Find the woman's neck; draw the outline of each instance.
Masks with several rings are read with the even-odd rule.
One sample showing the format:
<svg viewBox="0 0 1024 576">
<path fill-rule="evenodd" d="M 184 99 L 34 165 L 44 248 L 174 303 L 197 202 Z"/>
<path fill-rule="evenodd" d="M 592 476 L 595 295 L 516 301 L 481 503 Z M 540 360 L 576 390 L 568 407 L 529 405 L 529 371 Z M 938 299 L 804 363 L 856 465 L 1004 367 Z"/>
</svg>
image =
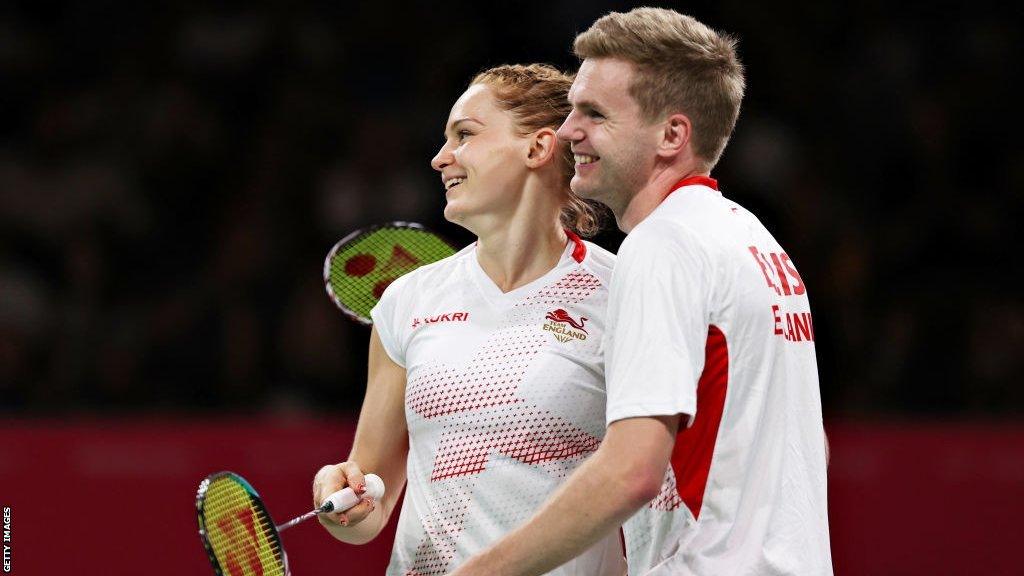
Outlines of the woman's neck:
<svg viewBox="0 0 1024 576">
<path fill-rule="evenodd" d="M 482 269 L 502 292 L 508 292 L 527 284 L 543 276 L 556 266 L 565 249 L 568 237 L 556 218 L 549 218 L 547 224 L 542 224 L 543 220 L 523 218 L 518 216 L 506 220 L 506 224 L 497 226 L 479 235 L 477 246 L 477 258 Z"/>
</svg>

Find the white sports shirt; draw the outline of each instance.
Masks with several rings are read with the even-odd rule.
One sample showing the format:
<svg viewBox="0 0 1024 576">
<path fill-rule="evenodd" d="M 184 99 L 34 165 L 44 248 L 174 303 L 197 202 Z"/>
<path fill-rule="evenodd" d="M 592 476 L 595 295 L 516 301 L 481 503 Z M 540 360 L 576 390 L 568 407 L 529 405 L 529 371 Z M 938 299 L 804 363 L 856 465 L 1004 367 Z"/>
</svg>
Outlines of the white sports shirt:
<svg viewBox="0 0 1024 576">
<path fill-rule="evenodd" d="M 371 314 L 386 353 L 407 371 L 405 409 L 409 432 L 408 481 L 388 575 L 444 575 L 528 519 L 576 467 L 596 449 L 605 432 L 605 393 L 602 336 L 614 255 L 572 235 L 558 264 L 542 278 L 504 294 L 479 266 L 475 245 L 397 279 L 385 292 Z M 625 568 L 618 531 L 582 555 L 550 573 L 559 576 L 623 575 Z"/>
<path fill-rule="evenodd" d="M 806 288 L 791 259 L 754 215 L 721 195 L 713 178 L 697 177 L 681 180 L 663 202 L 627 236 L 620 249 L 611 289 L 607 330 L 608 422 L 633 417 L 683 414 L 662 493 L 624 524 L 630 575 L 832 575 L 826 500 L 826 461 L 813 328 Z"/>
</svg>

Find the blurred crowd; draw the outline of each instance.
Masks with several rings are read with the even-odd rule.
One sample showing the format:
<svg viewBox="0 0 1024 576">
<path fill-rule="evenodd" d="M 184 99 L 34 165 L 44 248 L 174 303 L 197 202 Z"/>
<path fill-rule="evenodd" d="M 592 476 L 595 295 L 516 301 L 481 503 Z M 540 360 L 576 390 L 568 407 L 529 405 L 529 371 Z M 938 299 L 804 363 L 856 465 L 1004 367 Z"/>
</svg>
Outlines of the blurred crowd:
<svg viewBox="0 0 1024 576">
<path fill-rule="evenodd" d="M 355 228 L 389 219 L 428 222 L 461 246 L 472 238 L 441 219 L 443 188 L 427 162 L 439 146 L 448 108 L 476 71 L 505 62 L 544 61 L 572 68 L 571 38 L 603 13 L 628 3 L 555 1 L 494 5 L 308 4 L 296 7 L 220 9 L 186 3 L 162 7 L 97 3 L 5 4 L 0 10 L 0 107 L 0 411 L 13 415 L 136 410 L 334 412 L 358 408 L 364 384 L 367 330 L 344 320 L 323 293 L 322 258 L 334 241 Z M 738 36 L 748 75 L 748 95 L 735 136 L 715 173 L 725 193 L 759 214 L 792 256 L 810 288 L 826 415 L 1018 415 L 1024 412 L 1024 387 L 1013 384 L 1024 370 L 1024 309 L 1013 254 L 1024 196 L 1024 149 L 1009 127 L 1018 112 L 1010 87 L 1021 50 L 1019 24 L 982 5 L 962 13 L 931 5 L 860 3 L 857 7 L 815 3 L 788 11 L 729 0 L 677 8 Z M 596 240 L 614 251 L 623 236 L 611 229 Z"/>
</svg>

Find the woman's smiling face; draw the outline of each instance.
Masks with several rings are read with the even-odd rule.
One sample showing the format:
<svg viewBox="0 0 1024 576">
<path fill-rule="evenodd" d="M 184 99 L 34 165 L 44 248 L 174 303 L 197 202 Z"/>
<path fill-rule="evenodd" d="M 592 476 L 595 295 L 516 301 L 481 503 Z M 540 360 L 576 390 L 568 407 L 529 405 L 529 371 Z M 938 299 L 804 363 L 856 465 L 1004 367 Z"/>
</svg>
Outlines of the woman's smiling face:
<svg viewBox="0 0 1024 576">
<path fill-rule="evenodd" d="M 431 162 L 432 167 L 440 172 L 446 192 L 447 203 L 444 213 L 446 219 L 473 231 L 473 222 L 480 217 L 509 216 L 513 213 L 529 170 L 524 162 L 528 151 L 528 138 L 518 133 L 515 121 L 511 113 L 499 107 L 490 88 L 482 84 L 474 84 L 468 88 L 453 106 L 445 130 L 446 141 Z"/>
</svg>

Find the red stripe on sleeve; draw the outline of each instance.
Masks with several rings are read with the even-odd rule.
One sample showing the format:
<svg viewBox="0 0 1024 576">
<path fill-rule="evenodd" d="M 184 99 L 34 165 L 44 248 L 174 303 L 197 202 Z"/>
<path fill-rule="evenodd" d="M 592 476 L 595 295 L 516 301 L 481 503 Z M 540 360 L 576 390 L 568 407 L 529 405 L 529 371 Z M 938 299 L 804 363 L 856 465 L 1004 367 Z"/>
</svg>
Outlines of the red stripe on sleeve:
<svg viewBox="0 0 1024 576">
<path fill-rule="evenodd" d="M 728 382 L 728 350 L 725 336 L 718 327 L 712 325 L 709 329 L 705 352 L 705 363 L 697 388 L 696 414 L 690 427 L 681 426 L 677 434 L 671 460 L 671 464 L 675 474 L 678 493 L 695 518 L 699 517 L 724 407 Z"/>
</svg>

